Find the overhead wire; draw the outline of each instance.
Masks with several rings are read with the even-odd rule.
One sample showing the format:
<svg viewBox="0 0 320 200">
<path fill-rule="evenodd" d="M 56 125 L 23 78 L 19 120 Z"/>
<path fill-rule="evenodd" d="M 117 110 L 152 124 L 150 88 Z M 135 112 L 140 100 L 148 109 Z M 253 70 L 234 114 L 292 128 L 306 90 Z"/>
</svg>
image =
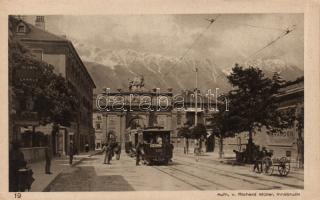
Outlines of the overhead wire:
<svg viewBox="0 0 320 200">
<path fill-rule="evenodd" d="M 262 51 L 267 48 L 271 46 L 279 40 L 284 37 L 291 33 L 296 27 L 294 24 L 290 30 L 290 28 L 284 29 L 280 28 L 270 27 L 256 25 L 241 23 L 228 22 L 218 21 L 217 20 L 220 16 L 219 14 L 216 18 L 212 19 L 206 19 L 210 22 L 202 32 L 201 32 L 190 46 L 182 55 L 179 59 L 179 61 L 183 60 L 185 57 L 194 46 L 200 39 L 211 26 L 214 22 L 220 23 L 231 24 L 246 26 L 253 28 L 261 29 L 270 30 L 282 31 L 282 33 L 276 38 L 258 50 L 247 57 L 246 56 L 246 60 L 247 60 L 253 56 L 254 56 Z M 168 72 L 164 73 L 165 77 L 167 75 L 176 67 L 177 63 L 176 64 L 176 65 L 171 68 Z M 209 68 L 206 69 L 209 71 Z"/>
<path fill-rule="evenodd" d="M 291 29 L 289 28 L 283 32 L 277 37 L 273 40 L 271 41 L 267 44 L 258 50 L 246 57 L 245 61 L 246 61 L 250 58 L 254 56 L 259 53 L 265 49 L 269 47 L 281 39 L 289 34 L 293 31 L 294 31 L 296 27 L 294 24 Z"/>
<path fill-rule="evenodd" d="M 212 20 L 206 27 L 197 37 L 187 50 L 185 51 L 179 59 L 179 61 L 183 60 L 184 58 L 194 46 L 204 34 L 210 27 L 220 16 L 220 13 L 218 16 L 213 19 Z M 171 70 L 177 65 L 173 66 L 170 70 L 163 74 L 165 75 L 165 76 L 169 74 L 170 71 L 171 73 Z"/>
<path fill-rule="evenodd" d="M 189 52 L 198 41 L 209 28 L 212 24 L 213 23 L 209 23 L 207 27 L 205 28 L 203 32 L 202 31 L 190 46 L 179 59 L 180 60 L 182 60 Z"/>
<path fill-rule="evenodd" d="M 239 23 L 229 22 L 218 21 L 217 23 L 224 24 L 231 24 L 243 26 L 247 26 L 253 28 L 260 29 L 271 30 L 284 31 L 287 29 L 272 27 L 270 27 L 255 25 L 243 23 Z"/>
</svg>

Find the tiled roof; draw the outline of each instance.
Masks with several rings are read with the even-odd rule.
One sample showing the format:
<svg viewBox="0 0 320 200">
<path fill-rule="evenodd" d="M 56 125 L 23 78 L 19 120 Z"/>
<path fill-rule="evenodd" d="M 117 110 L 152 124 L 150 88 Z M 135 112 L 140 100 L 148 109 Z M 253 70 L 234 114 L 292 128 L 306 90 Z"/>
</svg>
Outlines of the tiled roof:
<svg viewBox="0 0 320 200">
<path fill-rule="evenodd" d="M 27 30 L 25 34 L 15 34 L 15 37 L 22 41 L 35 41 L 56 42 L 62 42 L 68 45 L 74 53 L 77 58 L 83 67 L 84 67 L 85 71 L 90 79 L 92 84 L 93 84 L 94 88 L 96 87 L 95 84 L 86 67 L 83 63 L 72 43 L 72 42 L 65 38 L 66 37 L 59 36 L 41 29 L 20 19 L 17 19 L 11 16 L 9 18 L 10 22 L 12 22 L 13 26 L 13 30 L 16 30 L 16 26 L 20 25 L 19 24 L 19 23 L 23 23 L 27 26 Z"/>
<path fill-rule="evenodd" d="M 17 35 L 17 37 L 23 40 L 28 40 L 47 41 L 54 41 L 67 42 L 69 41 L 65 38 L 61 36 L 58 36 L 56 35 L 41 29 L 33 25 L 21 20 L 19 20 L 15 23 L 17 24 L 21 22 L 22 22 L 28 26 L 28 30 L 26 33 L 26 34 L 21 35 Z"/>
</svg>

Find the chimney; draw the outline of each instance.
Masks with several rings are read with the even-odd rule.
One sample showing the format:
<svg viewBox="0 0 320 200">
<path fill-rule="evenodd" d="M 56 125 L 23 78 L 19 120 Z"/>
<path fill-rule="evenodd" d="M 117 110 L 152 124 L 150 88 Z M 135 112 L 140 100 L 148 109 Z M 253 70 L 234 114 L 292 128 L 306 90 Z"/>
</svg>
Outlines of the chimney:
<svg viewBox="0 0 320 200">
<path fill-rule="evenodd" d="M 44 16 L 36 16 L 35 25 L 37 27 L 43 30 L 45 30 L 45 23 Z"/>
</svg>

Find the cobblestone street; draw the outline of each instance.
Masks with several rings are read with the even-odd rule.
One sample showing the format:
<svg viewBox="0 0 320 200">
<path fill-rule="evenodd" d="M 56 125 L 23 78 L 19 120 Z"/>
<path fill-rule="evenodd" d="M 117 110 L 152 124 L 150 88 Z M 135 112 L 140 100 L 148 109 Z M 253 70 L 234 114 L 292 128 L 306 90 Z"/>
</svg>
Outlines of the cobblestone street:
<svg viewBox="0 0 320 200">
<path fill-rule="evenodd" d="M 251 172 L 248 166 L 233 166 L 209 160 L 204 158 L 197 163 L 192 155 L 188 156 L 177 154 L 174 158 L 173 162 L 167 166 L 135 166 L 135 160 L 123 154 L 120 160 L 112 160 L 112 165 L 107 165 L 103 164 L 103 155 L 96 155 L 89 158 L 85 158 L 79 165 L 70 168 L 61 173 L 50 185 L 46 191 L 131 191 L 135 190 L 140 191 L 149 191 L 160 190 L 164 191 L 191 190 L 243 190 L 254 189 L 258 190 L 279 189 L 303 189 L 303 173 L 292 170 L 287 177 L 281 177 L 276 174 L 272 176 L 268 176 Z"/>
</svg>

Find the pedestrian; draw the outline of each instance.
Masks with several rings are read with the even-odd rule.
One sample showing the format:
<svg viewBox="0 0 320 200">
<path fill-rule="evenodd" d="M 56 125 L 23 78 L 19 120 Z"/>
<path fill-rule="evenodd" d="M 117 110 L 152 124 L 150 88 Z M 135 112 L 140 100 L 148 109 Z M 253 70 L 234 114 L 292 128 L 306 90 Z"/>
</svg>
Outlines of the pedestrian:
<svg viewBox="0 0 320 200">
<path fill-rule="evenodd" d="M 45 162 L 46 160 L 45 167 L 45 173 L 48 174 L 52 174 L 50 168 L 51 168 L 51 164 L 52 154 L 51 146 L 48 141 L 46 142 L 47 146 L 45 149 Z"/>
<path fill-rule="evenodd" d="M 114 152 L 116 155 L 116 159 L 119 160 L 120 158 L 121 151 L 121 147 L 120 143 L 116 143 L 115 147 L 114 148 Z"/>
<path fill-rule="evenodd" d="M 110 164 L 108 165 L 112 164 L 110 162 L 112 158 L 113 154 L 113 150 L 116 144 L 116 138 L 113 132 L 111 130 L 108 135 L 106 143 L 104 147 L 105 154 L 104 163 L 105 164 Z"/>
<path fill-rule="evenodd" d="M 27 162 L 25 161 L 23 152 L 20 149 L 20 144 L 18 141 L 14 141 L 11 146 L 11 148 L 9 154 L 9 191 L 12 192 L 16 192 L 20 191 L 23 192 L 27 189 L 29 191 L 30 191 L 32 183 L 36 180 L 32 177 L 33 173 L 32 169 L 27 167 Z"/>
<path fill-rule="evenodd" d="M 261 173 L 262 171 L 262 159 L 263 157 L 261 149 L 260 151 L 260 146 L 258 145 L 256 146 L 254 146 L 253 155 L 254 160 L 254 164 L 253 171 L 256 171 L 257 168 L 257 173 Z"/>
<path fill-rule="evenodd" d="M 9 191 L 12 192 L 16 192 L 20 190 L 19 177 L 19 169 L 26 167 L 26 162 L 24 159 L 24 155 L 21 151 L 20 149 L 20 145 L 18 141 L 14 141 L 13 143 L 12 141 L 11 148 L 9 154 Z"/>
<path fill-rule="evenodd" d="M 110 164 L 108 165 L 112 164 L 110 163 L 112 156 L 111 147 L 110 149 L 110 145 L 107 141 L 107 144 L 106 142 L 103 148 L 103 151 L 105 151 L 105 156 L 103 165 L 104 164 Z"/>
<path fill-rule="evenodd" d="M 262 157 L 269 156 L 270 156 L 267 150 L 265 149 L 267 148 L 263 146 L 262 148 L 262 152 L 261 150 Z"/>
<path fill-rule="evenodd" d="M 169 161 L 172 162 L 173 153 L 174 147 L 173 143 L 171 142 L 169 143 L 170 155 L 169 153 L 170 157 Z"/>
<path fill-rule="evenodd" d="M 86 142 L 85 147 L 86 152 L 89 152 L 89 144 L 87 143 Z"/>
<path fill-rule="evenodd" d="M 137 145 L 136 146 L 136 166 L 139 166 L 140 164 L 140 160 L 141 158 L 144 154 L 143 146 L 143 142 L 142 141 L 138 141 Z"/>
<path fill-rule="evenodd" d="M 187 137 L 185 137 L 184 140 L 184 154 L 188 154 L 189 150 L 189 141 Z"/>
<path fill-rule="evenodd" d="M 74 149 L 74 145 L 73 140 L 70 140 L 69 151 L 69 164 L 72 165 L 73 161 L 73 157 L 75 152 Z"/>
<path fill-rule="evenodd" d="M 195 139 L 194 144 L 194 154 L 197 162 L 198 160 L 199 162 L 199 157 L 201 152 L 200 145 L 200 141 L 199 143 L 198 139 Z"/>
</svg>

